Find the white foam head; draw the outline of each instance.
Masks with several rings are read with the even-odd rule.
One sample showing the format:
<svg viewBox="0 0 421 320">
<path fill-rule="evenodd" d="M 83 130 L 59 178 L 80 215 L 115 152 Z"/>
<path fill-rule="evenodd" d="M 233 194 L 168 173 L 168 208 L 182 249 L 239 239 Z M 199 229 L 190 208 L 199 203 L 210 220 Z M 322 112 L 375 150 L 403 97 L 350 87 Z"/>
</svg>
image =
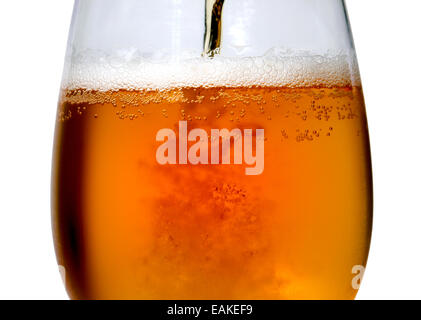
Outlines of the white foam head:
<svg viewBox="0 0 421 320">
<path fill-rule="evenodd" d="M 124 89 L 131 90 L 162 90 L 183 87 L 215 87 L 224 86 L 235 87 L 244 86 L 307 87 L 318 86 L 331 87 L 356 86 L 360 85 L 360 79 L 357 62 L 354 53 L 337 53 L 319 54 L 308 52 L 287 51 L 273 49 L 264 56 L 256 57 L 226 57 L 218 56 L 214 58 L 192 57 L 187 54 L 176 60 L 169 58 L 147 58 L 135 50 L 129 50 L 108 54 L 97 52 L 86 51 L 72 57 L 67 63 L 62 84 L 63 88 L 68 90 L 81 89 L 103 91 Z"/>
</svg>

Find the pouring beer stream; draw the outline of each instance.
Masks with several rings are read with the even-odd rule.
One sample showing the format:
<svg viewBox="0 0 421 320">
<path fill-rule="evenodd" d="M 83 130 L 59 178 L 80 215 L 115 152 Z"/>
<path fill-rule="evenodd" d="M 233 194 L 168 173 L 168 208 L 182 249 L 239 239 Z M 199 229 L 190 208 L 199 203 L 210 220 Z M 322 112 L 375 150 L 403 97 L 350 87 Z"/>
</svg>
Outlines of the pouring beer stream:
<svg viewBox="0 0 421 320">
<path fill-rule="evenodd" d="M 222 28 L 222 14 L 224 2 L 226 0 L 205 0 L 205 28 L 204 45 L 203 56 L 213 57 L 214 55 L 219 53 L 220 49 L 221 42 Z"/>
</svg>

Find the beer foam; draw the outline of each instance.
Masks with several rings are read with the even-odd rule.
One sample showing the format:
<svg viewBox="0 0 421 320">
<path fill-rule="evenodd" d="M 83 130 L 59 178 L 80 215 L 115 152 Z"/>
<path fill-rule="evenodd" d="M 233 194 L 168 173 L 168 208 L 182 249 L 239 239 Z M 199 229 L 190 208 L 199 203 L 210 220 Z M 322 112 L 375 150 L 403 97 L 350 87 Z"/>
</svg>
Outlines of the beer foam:
<svg viewBox="0 0 421 320">
<path fill-rule="evenodd" d="M 71 90 L 82 89 L 100 91 L 118 90 L 122 89 L 131 90 L 162 90 L 183 87 L 247 87 L 254 86 L 277 87 L 334 87 L 359 86 L 361 81 L 356 60 L 354 53 L 340 53 L 317 54 L 309 52 L 297 52 L 273 49 L 266 54 L 258 57 L 229 57 L 217 56 L 213 58 L 184 55 L 179 59 L 146 57 L 135 50 L 130 50 L 109 54 L 87 51 L 73 56 L 67 61 L 62 85 L 63 89 Z"/>
</svg>

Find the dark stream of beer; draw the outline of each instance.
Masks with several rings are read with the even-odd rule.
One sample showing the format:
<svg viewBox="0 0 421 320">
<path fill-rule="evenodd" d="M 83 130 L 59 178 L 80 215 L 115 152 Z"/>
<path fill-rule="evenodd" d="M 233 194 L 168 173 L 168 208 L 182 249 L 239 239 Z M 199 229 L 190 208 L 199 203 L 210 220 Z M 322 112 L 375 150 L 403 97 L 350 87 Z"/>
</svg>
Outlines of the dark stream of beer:
<svg viewBox="0 0 421 320">
<path fill-rule="evenodd" d="M 205 30 L 204 45 L 203 56 L 213 57 L 220 52 L 221 38 L 222 21 L 221 21 L 224 2 L 226 0 L 206 0 L 205 13 Z"/>
</svg>

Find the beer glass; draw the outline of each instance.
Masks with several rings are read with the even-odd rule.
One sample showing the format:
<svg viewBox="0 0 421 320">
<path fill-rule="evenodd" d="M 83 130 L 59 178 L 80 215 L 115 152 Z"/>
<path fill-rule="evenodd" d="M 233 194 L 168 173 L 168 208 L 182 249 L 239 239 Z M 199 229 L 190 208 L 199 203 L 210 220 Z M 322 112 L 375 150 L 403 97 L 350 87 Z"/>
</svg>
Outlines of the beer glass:
<svg viewBox="0 0 421 320">
<path fill-rule="evenodd" d="M 76 0 L 70 33 L 57 115 L 52 178 L 52 217 L 56 256 L 71 299 L 353 299 L 357 294 L 367 261 L 372 226 L 372 181 L 368 130 L 360 77 L 344 0 Z"/>
</svg>

